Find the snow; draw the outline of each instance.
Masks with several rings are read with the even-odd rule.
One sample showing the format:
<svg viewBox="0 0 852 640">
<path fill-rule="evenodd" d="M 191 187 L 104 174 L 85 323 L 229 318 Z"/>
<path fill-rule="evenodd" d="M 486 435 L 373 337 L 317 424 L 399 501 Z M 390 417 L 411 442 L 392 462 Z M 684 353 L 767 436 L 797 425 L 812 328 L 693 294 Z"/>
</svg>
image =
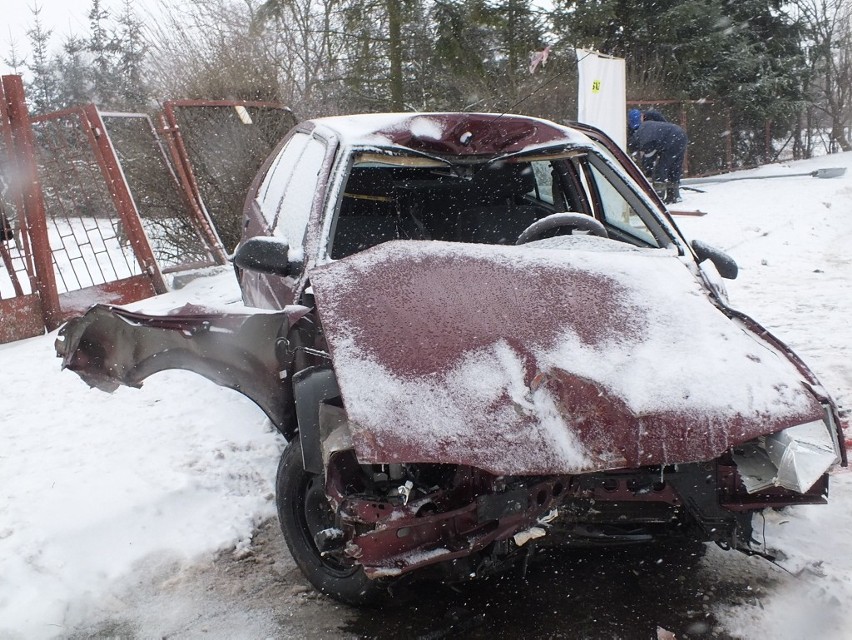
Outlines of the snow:
<svg viewBox="0 0 852 640">
<path fill-rule="evenodd" d="M 52 335 L 0 346 L 0 369 L 7 398 L 0 411 L 3 432 L 0 453 L 0 514 L 0 637 L 41 638 L 53 636 L 86 617 L 113 582 L 163 557 L 192 558 L 249 540 L 254 526 L 274 514 L 272 482 L 281 441 L 252 402 L 188 372 L 171 371 L 152 377 L 141 391 L 123 388 L 110 395 L 91 389 L 71 372 L 60 372 Z M 231 269 L 196 281 L 188 288 L 142 305 L 149 311 L 163 311 L 185 301 L 223 305 L 238 298 Z"/>
<path fill-rule="evenodd" d="M 363 114 L 318 118 L 312 121 L 318 126 L 327 128 L 339 137 L 341 144 L 351 146 L 374 145 L 387 147 L 391 142 L 386 133 L 398 130 L 412 133 L 425 139 L 437 140 L 442 138 L 442 134 L 446 125 L 441 119 L 448 114 L 438 113 L 422 113 L 412 117 L 410 113 Z M 589 139 L 583 134 L 551 122 L 530 118 L 530 122 L 539 122 L 548 128 L 560 131 L 564 136 L 565 143 L 590 144 Z M 504 117 L 513 117 L 512 114 L 471 113 L 470 116 L 493 116 L 495 120 Z M 529 145 L 525 150 L 530 151 L 543 146 L 550 146 L 556 143 L 552 142 Z"/>
<path fill-rule="evenodd" d="M 77 624 L 103 614 L 114 586 L 169 558 L 191 565 L 208 559 L 217 550 L 246 548 L 255 524 L 273 515 L 273 478 L 282 442 L 254 404 L 191 373 L 165 372 L 148 379 L 142 390 L 120 389 L 111 395 L 89 389 L 75 374 L 60 371 L 51 335 L 0 346 L 0 382 L 7 394 L 0 408 L 0 487 L 0 638 L 50 638 L 65 634 Z M 704 239 L 730 252 L 740 264 L 740 278 L 727 284 L 732 304 L 759 320 L 803 357 L 843 408 L 852 406 L 852 297 L 848 294 L 852 273 L 852 173 L 829 181 L 808 177 L 700 186 L 705 193 L 686 192 L 682 209 L 702 209 L 707 216 L 677 218 L 687 236 Z M 765 535 L 768 547 L 797 578 L 751 602 L 715 611 L 729 634 L 744 639 L 817 637 L 832 640 L 848 637 L 852 622 L 852 554 L 847 543 L 852 524 L 852 474 L 842 471 L 833 475 L 830 505 L 794 508 L 766 515 Z M 223 270 L 192 282 L 186 288 L 140 305 L 148 311 L 165 310 L 187 302 L 228 307 L 239 299 L 231 271 Z M 762 174 L 792 173 L 830 166 L 852 166 L 852 154 L 841 154 L 803 163 L 763 168 Z M 717 571 L 719 552 L 712 551 L 701 570 Z M 756 519 L 756 535 L 764 535 L 760 518 Z M 742 562 L 764 562 L 743 557 Z"/>
</svg>

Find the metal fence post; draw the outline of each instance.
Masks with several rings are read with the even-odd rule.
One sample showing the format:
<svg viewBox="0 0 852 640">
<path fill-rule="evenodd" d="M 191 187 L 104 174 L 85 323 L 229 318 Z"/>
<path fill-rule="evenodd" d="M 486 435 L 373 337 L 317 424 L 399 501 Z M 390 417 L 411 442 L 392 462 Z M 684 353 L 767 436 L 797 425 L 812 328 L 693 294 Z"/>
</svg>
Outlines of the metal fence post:
<svg viewBox="0 0 852 640">
<path fill-rule="evenodd" d="M 17 167 L 23 177 L 23 215 L 26 232 L 30 239 L 34 256 L 35 278 L 44 316 L 44 323 L 50 331 L 57 328 L 61 322 L 61 312 L 46 222 L 45 204 L 38 176 L 33 135 L 26 104 L 22 79 L 20 76 L 8 75 L 2 77 L 3 92 L 5 96 L 14 145 L 14 154 L 17 159 Z"/>
</svg>

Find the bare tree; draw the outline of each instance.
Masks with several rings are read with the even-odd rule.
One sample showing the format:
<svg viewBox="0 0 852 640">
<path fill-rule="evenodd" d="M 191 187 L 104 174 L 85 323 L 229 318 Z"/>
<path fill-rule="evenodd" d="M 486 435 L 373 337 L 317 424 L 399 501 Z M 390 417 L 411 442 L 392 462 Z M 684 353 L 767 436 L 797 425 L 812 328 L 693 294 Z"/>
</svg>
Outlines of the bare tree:
<svg viewBox="0 0 852 640">
<path fill-rule="evenodd" d="M 253 28 L 259 3 L 252 0 L 237 2 L 229 0 L 199 0 L 178 6 L 164 4 L 160 12 L 166 17 L 156 22 L 149 21 L 145 34 L 149 43 L 151 65 L 150 80 L 157 95 L 213 99 L 277 100 L 284 98 L 279 92 L 278 65 L 274 58 L 275 50 L 264 38 L 260 38 Z"/>
<path fill-rule="evenodd" d="M 336 86 L 339 81 L 341 41 L 343 32 L 342 11 L 353 0 L 286 0 L 278 3 L 259 0 L 198 0 L 181 8 L 164 9 L 167 19 L 148 29 L 153 65 L 153 84 L 161 95 L 218 99 L 243 99 L 279 101 L 288 104 L 297 112 L 318 115 L 335 111 Z"/>
<path fill-rule="evenodd" d="M 827 118 L 830 138 L 829 150 L 833 151 L 835 145 L 845 152 L 852 149 L 846 129 L 850 123 L 852 103 L 852 3 L 848 0 L 795 0 L 792 4 L 798 12 L 798 17 L 805 28 L 810 65 L 809 90 L 812 107 Z"/>
</svg>

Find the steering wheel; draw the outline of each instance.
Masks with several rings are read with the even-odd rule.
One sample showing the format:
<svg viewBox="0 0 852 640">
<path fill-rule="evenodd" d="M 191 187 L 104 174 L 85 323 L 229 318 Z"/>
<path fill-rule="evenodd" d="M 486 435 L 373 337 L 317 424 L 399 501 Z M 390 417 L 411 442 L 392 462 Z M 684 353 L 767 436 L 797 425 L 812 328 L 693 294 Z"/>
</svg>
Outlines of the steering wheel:
<svg viewBox="0 0 852 640">
<path fill-rule="evenodd" d="M 561 212 L 549 215 L 535 222 L 526 228 L 518 237 L 515 245 L 520 245 L 538 239 L 545 232 L 556 228 L 565 227 L 571 234 L 575 230 L 586 231 L 591 235 L 608 238 L 607 230 L 600 221 L 590 216 L 574 212 Z"/>
</svg>

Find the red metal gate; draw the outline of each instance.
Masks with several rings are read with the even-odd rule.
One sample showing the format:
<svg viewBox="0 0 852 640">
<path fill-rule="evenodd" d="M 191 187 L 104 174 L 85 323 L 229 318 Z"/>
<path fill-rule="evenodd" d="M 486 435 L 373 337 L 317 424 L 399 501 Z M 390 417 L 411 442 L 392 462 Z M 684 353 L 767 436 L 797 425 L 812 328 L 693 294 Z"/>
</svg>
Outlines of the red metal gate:
<svg viewBox="0 0 852 640">
<path fill-rule="evenodd" d="M 243 208 L 246 194 L 260 166 L 288 130 L 296 124 L 296 119 L 290 109 L 280 103 L 240 101 L 172 100 L 164 102 L 161 123 L 179 177 L 184 188 L 195 200 L 199 218 L 211 220 L 226 252 L 233 251 L 241 236 Z"/>
<path fill-rule="evenodd" d="M 135 204 L 100 115 L 93 105 L 31 118 L 32 127 L 45 204 L 46 220 L 62 315 L 66 317 L 82 312 L 96 301 L 120 304 L 165 292 L 167 288 L 140 220 Z"/>
<path fill-rule="evenodd" d="M 178 101 L 166 102 L 162 122 L 173 165 L 146 114 L 100 113 L 94 105 L 28 118 L 20 76 L 3 76 L 0 94 L 0 321 L 0 343 L 40 334 L 97 302 L 122 304 L 167 291 L 163 273 L 227 263 L 227 252 L 240 237 L 243 199 L 256 170 L 295 120 L 288 108 L 275 103 Z"/>
<path fill-rule="evenodd" d="M 151 243 L 157 263 L 164 274 L 226 263 L 227 257 L 210 222 L 196 204 L 193 194 L 185 191 L 150 117 L 143 113 L 101 112 L 101 116 L 132 194 L 147 237 Z"/>
</svg>

